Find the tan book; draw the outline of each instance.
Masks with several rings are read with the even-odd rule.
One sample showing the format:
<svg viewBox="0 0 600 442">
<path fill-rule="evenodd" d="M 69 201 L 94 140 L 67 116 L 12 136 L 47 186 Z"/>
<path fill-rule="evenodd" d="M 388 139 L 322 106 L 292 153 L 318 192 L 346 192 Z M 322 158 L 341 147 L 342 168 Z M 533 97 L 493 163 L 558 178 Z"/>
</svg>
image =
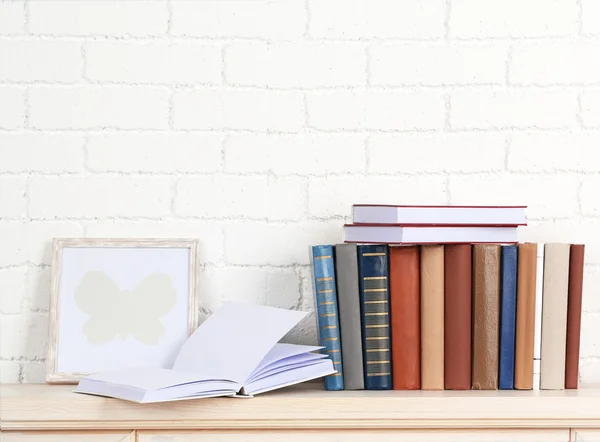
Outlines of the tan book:
<svg viewBox="0 0 600 442">
<path fill-rule="evenodd" d="M 501 246 L 492 244 L 476 244 L 473 248 L 473 351 L 472 390 L 498 390 L 499 331 L 500 313 L 500 284 Z"/>
<path fill-rule="evenodd" d="M 426 390 L 444 390 L 444 245 L 428 245 L 421 247 L 421 344 L 421 389 Z"/>
<path fill-rule="evenodd" d="M 541 356 L 540 379 L 540 389 L 553 390 L 565 389 L 566 340 L 567 330 L 570 244 L 545 244 L 543 302 L 542 311 Z"/>
<path fill-rule="evenodd" d="M 528 390 L 533 389 L 534 342 L 535 324 L 536 284 L 537 258 L 537 244 L 519 244 L 518 249 L 517 295 L 516 337 L 515 354 L 515 376 L 514 385 L 515 389 Z"/>
</svg>

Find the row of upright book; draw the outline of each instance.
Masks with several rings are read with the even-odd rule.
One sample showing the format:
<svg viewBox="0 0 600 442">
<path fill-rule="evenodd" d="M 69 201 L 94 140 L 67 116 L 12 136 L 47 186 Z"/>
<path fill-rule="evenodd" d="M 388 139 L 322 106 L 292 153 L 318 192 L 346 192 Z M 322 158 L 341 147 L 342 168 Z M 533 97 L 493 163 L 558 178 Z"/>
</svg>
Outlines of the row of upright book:
<svg viewBox="0 0 600 442">
<path fill-rule="evenodd" d="M 333 361 L 337 373 L 324 379 L 326 390 L 359 389 L 434 390 L 561 389 L 578 387 L 580 334 L 584 256 L 584 245 L 555 243 L 539 244 L 486 240 L 485 234 L 473 242 L 453 242 L 440 237 L 422 243 L 412 242 L 370 243 L 346 236 L 345 243 L 313 246 L 311 251 L 317 320 L 320 344 Z M 429 225 L 444 228 L 486 228 L 476 215 L 478 207 L 470 207 L 471 215 L 449 220 L 446 212 L 454 207 L 434 207 L 429 214 L 429 223 L 412 223 L 424 228 Z M 514 229 L 526 223 L 525 217 L 512 219 L 510 224 L 494 214 L 484 221 L 496 228 Z M 356 220 L 356 205 L 353 210 L 355 226 L 361 224 Z M 368 225 L 378 227 L 371 219 Z"/>
</svg>

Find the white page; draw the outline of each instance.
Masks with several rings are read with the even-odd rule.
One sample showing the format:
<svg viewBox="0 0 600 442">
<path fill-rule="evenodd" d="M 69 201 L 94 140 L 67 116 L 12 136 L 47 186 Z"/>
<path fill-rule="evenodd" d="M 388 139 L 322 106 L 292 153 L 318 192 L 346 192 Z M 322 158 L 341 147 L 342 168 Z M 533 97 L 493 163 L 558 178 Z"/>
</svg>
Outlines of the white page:
<svg viewBox="0 0 600 442">
<path fill-rule="evenodd" d="M 183 346 L 176 360 L 173 368 L 177 371 L 194 373 L 202 379 L 225 379 L 244 383 L 259 364 L 280 339 L 294 327 L 307 313 L 302 312 L 257 305 L 229 302 L 214 313 L 193 333 Z"/>
<path fill-rule="evenodd" d="M 327 359 L 319 363 L 303 367 L 282 372 L 266 378 L 258 380 L 244 387 L 246 394 L 255 394 L 286 386 L 292 385 L 303 382 L 307 380 L 316 378 L 331 374 L 336 373 L 331 360 Z"/>
<path fill-rule="evenodd" d="M 328 357 L 325 355 L 314 354 L 310 353 L 310 354 L 297 355 L 277 362 L 269 366 L 265 367 L 262 371 L 254 373 L 246 383 L 250 383 L 273 375 L 279 373 L 311 365 L 322 362 L 322 360 Z"/>
<path fill-rule="evenodd" d="M 183 398 L 193 396 L 197 397 L 209 395 L 220 394 L 235 394 L 241 389 L 241 385 L 222 381 L 212 381 L 214 382 L 202 383 L 194 383 L 184 384 L 169 388 L 152 391 L 147 393 L 143 402 L 165 401 L 163 400 Z"/>
<path fill-rule="evenodd" d="M 265 367 L 279 360 L 293 356 L 318 350 L 325 347 L 315 346 L 310 346 L 293 344 L 283 343 L 277 343 L 269 352 L 256 368 L 255 372 L 259 371 Z"/>
<path fill-rule="evenodd" d="M 199 377 L 194 374 L 176 372 L 170 369 L 154 367 L 141 367 L 139 368 L 129 368 L 121 370 L 115 370 L 98 373 L 86 376 L 86 379 L 131 387 L 148 391 L 199 381 Z"/>
</svg>

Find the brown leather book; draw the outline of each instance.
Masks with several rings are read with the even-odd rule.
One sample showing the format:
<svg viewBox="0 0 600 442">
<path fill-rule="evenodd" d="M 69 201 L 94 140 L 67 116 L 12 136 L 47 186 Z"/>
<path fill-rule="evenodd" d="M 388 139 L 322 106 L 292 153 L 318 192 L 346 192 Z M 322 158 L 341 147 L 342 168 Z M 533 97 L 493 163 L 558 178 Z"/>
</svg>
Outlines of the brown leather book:
<svg viewBox="0 0 600 442">
<path fill-rule="evenodd" d="M 470 244 L 451 244 L 444 246 L 444 288 L 445 292 L 444 299 L 444 382 L 446 390 L 469 390 L 471 386 L 471 328 L 472 248 Z"/>
<path fill-rule="evenodd" d="M 421 247 L 421 389 L 426 390 L 444 390 L 444 245 L 427 245 Z"/>
<path fill-rule="evenodd" d="M 516 336 L 515 353 L 515 376 L 514 385 L 515 389 L 528 390 L 533 389 L 533 379 L 535 320 L 536 286 L 537 256 L 537 244 L 518 244 L 517 297 Z"/>
<path fill-rule="evenodd" d="M 545 245 L 544 270 L 544 279 L 542 313 L 540 389 L 555 390 L 565 389 L 567 319 L 569 278 L 569 267 L 570 245 L 553 243 Z"/>
<path fill-rule="evenodd" d="M 392 384 L 394 390 L 413 390 L 421 388 L 420 375 L 420 263 L 418 246 L 404 246 L 400 247 L 389 247 L 390 304 L 391 328 L 392 362 Z"/>
<path fill-rule="evenodd" d="M 472 390 L 493 390 L 498 389 L 498 370 L 500 299 L 500 284 L 501 246 L 492 244 L 476 244 L 473 248 L 473 348 Z"/>
<path fill-rule="evenodd" d="M 582 291 L 584 272 L 584 258 L 585 246 L 580 244 L 570 246 L 569 283 L 568 302 L 567 325 L 566 358 L 565 389 L 578 389 L 579 365 L 580 341 L 582 302 Z"/>
</svg>

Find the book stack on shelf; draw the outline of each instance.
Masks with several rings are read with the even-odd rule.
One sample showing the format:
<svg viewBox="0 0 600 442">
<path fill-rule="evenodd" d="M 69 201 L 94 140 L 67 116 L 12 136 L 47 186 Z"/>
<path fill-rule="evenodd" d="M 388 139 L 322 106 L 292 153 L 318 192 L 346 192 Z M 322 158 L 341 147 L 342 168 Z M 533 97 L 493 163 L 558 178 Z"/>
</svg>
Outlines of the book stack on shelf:
<svg viewBox="0 0 600 442">
<path fill-rule="evenodd" d="M 311 255 L 319 341 L 338 372 L 323 379 L 326 390 L 491 390 L 578 389 L 584 245 L 556 243 L 518 243 L 517 229 L 527 225 L 526 206 L 489 207 L 353 205 L 353 223 L 344 225 L 344 243 L 312 246 Z"/>
</svg>

